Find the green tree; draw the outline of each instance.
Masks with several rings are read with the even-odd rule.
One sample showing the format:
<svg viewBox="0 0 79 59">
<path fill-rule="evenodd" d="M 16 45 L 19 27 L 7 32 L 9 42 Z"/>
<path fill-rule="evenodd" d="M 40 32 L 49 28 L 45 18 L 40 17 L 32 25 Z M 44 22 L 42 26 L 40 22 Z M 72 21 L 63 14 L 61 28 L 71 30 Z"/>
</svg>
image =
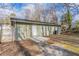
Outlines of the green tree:
<svg viewBox="0 0 79 59">
<path fill-rule="evenodd" d="M 66 7 L 66 11 L 67 11 L 66 15 L 66 19 L 68 26 L 68 30 L 72 31 L 71 30 L 72 20 L 72 16 L 70 12 L 70 8 L 72 7 L 70 3 L 64 3 L 64 7 Z"/>
<path fill-rule="evenodd" d="M 61 21 L 61 25 L 64 26 L 65 32 L 68 29 L 68 30 L 71 30 L 71 25 L 72 25 L 72 16 L 71 13 L 70 13 L 69 8 L 68 10 L 67 13 L 64 14 L 64 15 L 62 15 L 62 17 L 61 17 L 62 20 Z M 65 25 L 65 26 L 64 25 Z M 63 28 L 62 28 L 63 29 Z"/>
<path fill-rule="evenodd" d="M 68 30 L 71 30 L 72 20 L 72 16 L 69 10 L 67 12 L 67 21 L 69 28 L 68 26 Z"/>
</svg>

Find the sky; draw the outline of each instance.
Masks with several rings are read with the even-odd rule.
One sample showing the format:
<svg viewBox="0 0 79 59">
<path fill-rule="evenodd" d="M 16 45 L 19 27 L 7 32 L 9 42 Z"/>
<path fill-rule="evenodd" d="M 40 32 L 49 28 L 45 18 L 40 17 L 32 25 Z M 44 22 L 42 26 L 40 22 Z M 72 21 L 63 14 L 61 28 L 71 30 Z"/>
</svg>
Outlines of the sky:
<svg viewBox="0 0 79 59">
<path fill-rule="evenodd" d="M 33 12 L 35 8 L 34 6 L 37 4 L 31 3 L 0 3 L 0 19 L 6 17 L 6 15 L 10 15 L 11 13 L 15 13 L 17 18 L 25 18 L 25 10 L 31 10 L 29 11 Z M 54 5 L 56 12 L 56 14 L 58 18 L 58 20 L 61 20 L 61 16 L 63 15 L 63 11 L 65 14 L 66 10 L 67 9 L 65 9 L 63 4 L 61 3 L 55 3 L 57 4 L 49 3 L 40 3 L 41 6 L 47 9 L 52 7 Z M 76 22 L 74 21 L 79 20 L 79 16 L 77 8 L 73 7 L 74 8 L 70 8 L 71 12 L 71 13 L 73 16 L 73 21 L 71 22 Z M 28 13 L 29 13 L 29 12 L 28 11 Z"/>
</svg>

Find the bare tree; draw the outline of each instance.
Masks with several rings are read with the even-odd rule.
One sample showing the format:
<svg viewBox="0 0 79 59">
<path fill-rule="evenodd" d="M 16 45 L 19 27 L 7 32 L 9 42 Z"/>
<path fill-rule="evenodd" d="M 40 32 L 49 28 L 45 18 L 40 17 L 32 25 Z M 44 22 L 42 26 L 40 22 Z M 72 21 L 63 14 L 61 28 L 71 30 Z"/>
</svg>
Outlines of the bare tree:
<svg viewBox="0 0 79 59">
<path fill-rule="evenodd" d="M 68 22 L 66 22 L 68 25 L 68 30 L 72 31 L 71 30 L 72 22 L 72 16 L 70 11 L 71 5 L 68 3 L 64 3 L 64 5 L 66 8 L 67 13 L 66 14 L 66 19 L 64 19 Z"/>
<path fill-rule="evenodd" d="M 42 21 L 41 17 L 42 18 L 44 19 L 45 18 L 44 13 L 45 12 L 44 9 L 41 4 L 36 4 L 35 7 L 36 8 L 35 11 L 35 20 L 40 21 Z"/>
<path fill-rule="evenodd" d="M 34 9 L 34 13 L 26 13 L 27 14 L 27 16 L 29 18 L 29 15 L 31 17 L 31 20 L 34 20 L 34 21 L 41 21 L 41 22 L 50 22 L 54 24 L 57 24 L 57 16 L 56 16 L 56 9 L 55 9 L 55 5 L 54 4 L 50 4 L 51 7 L 48 8 L 44 7 L 42 4 L 35 4 L 35 9 Z M 47 27 L 45 27 L 45 33 L 47 30 L 46 30 Z M 41 28 L 44 30 L 44 27 Z M 28 10 L 29 11 L 29 10 Z M 32 15 L 32 16 L 31 16 Z M 50 28 L 49 28 L 50 29 Z M 49 31 L 50 31 L 50 30 Z"/>
</svg>

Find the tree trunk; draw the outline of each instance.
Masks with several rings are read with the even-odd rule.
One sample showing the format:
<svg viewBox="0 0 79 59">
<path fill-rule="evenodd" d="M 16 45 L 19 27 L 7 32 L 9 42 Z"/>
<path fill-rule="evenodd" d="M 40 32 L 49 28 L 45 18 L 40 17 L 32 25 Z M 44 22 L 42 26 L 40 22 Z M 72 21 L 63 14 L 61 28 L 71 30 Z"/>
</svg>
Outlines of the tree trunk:
<svg viewBox="0 0 79 59">
<path fill-rule="evenodd" d="M 68 30 L 71 31 L 71 26 L 70 24 Z"/>
</svg>

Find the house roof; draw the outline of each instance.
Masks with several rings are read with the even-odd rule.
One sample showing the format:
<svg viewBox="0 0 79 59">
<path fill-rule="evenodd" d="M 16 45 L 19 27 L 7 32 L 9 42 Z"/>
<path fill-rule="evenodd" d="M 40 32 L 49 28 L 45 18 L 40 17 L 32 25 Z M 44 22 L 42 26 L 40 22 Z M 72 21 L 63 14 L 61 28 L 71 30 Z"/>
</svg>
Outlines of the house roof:
<svg viewBox="0 0 79 59">
<path fill-rule="evenodd" d="M 53 26 L 60 26 L 60 25 L 47 22 L 36 21 L 24 19 L 14 18 L 10 18 L 11 22 L 14 22 L 18 24 L 25 24 L 36 25 L 40 25 Z"/>
</svg>

